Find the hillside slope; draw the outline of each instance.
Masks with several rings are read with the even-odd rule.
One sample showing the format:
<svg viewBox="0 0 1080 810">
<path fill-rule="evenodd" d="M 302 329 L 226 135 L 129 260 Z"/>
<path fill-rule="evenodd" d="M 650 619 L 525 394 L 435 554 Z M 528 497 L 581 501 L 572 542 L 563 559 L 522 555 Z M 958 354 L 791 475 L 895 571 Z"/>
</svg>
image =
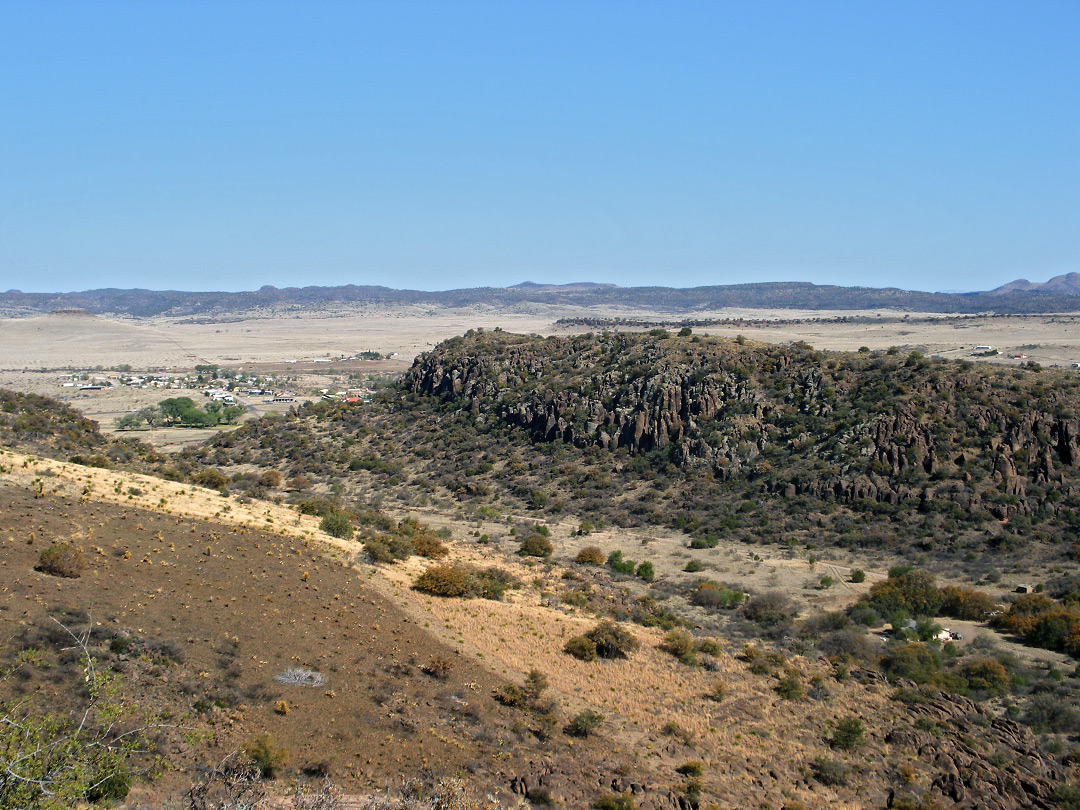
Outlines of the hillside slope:
<svg viewBox="0 0 1080 810">
<path fill-rule="evenodd" d="M 304 408 L 295 417 L 251 423 L 187 457 L 187 463 L 275 466 L 287 476 L 303 475 L 351 493 L 390 494 L 410 504 L 446 494 L 477 509 L 508 498 L 519 509 L 617 525 L 664 525 L 682 529 L 703 543 L 720 536 L 757 542 L 878 548 L 945 561 L 964 561 L 974 576 L 1010 559 L 1063 561 L 1073 550 L 1080 517 L 1080 381 L 1063 372 L 1003 368 L 885 353 L 823 353 L 804 345 L 768 346 L 749 341 L 615 334 L 539 339 L 493 331 L 450 340 L 417 359 L 398 390 L 363 408 L 327 403 Z"/>
</svg>

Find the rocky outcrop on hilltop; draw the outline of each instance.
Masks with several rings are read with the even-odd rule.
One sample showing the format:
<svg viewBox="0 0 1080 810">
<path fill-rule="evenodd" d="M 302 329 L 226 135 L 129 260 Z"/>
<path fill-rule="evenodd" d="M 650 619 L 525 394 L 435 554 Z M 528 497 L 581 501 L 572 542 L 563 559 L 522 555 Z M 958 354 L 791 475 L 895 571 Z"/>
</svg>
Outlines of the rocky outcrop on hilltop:
<svg viewBox="0 0 1080 810">
<path fill-rule="evenodd" d="M 628 334 L 538 339 L 495 333 L 472 333 L 444 344 L 418 358 L 402 383 L 412 395 L 430 397 L 524 431 L 534 440 L 650 456 L 681 468 L 709 468 L 720 480 L 753 480 L 768 495 L 790 498 L 802 496 L 841 503 L 871 502 L 933 509 L 946 502 L 999 519 L 1054 515 L 1080 496 L 1080 396 L 1076 382 L 1059 372 L 995 368 L 912 356 L 819 353 L 804 345 L 773 347 L 745 342 Z"/>
</svg>

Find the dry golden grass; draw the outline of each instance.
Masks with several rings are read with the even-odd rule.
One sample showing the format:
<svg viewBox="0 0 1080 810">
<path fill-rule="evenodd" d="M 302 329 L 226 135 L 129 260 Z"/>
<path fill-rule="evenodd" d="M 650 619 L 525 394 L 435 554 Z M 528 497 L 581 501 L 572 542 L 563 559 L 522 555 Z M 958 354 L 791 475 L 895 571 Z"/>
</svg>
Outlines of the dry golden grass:
<svg viewBox="0 0 1080 810">
<path fill-rule="evenodd" d="M 806 763 L 820 756 L 834 756 L 825 741 L 829 722 L 846 713 L 874 719 L 867 745 L 848 757 L 855 767 L 881 767 L 889 752 L 882 739 L 888 725 L 880 720 L 896 714 L 884 688 L 834 680 L 826 662 L 791 659 L 806 680 L 820 674 L 833 695 L 829 702 L 780 700 L 772 677 L 753 675 L 732 649 L 718 654 L 718 672 L 685 666 L 658 648 L 663 632 L 630 625 L 643 646 L 626 660 L 580 662 L 561 651 L 567 639 L 593 626 L 597 620 L 568 606 L 552 607 L 542 604 L 542 591 L 557 591 L 563 568 L 496 555 L 481 546 L 450 542 L 450 561 L 482 566 L 495 564 L 513 572 L 523 587 L 508 592 L 506 601 L 444 599 L 416 593 L 410 585 L 431 561 L 416 557 L 391 567 L 357 566 L 372 583 L 402 607 L 417 623 L 508 681 L 521 682 L 525 673 L 535 668 L 546 674 L 565 720 L 586 707 L 605 715 L 604 733 L 614 742 L 613 754 L 625 755 L 667 770 L 691 759 L 703 762 L 708 794 L 753 793 L 777 808 L 792 797 L 841 808 L 861 807 L 820 786 L 792 791 L 792 769 L 777 780 L 777 763 Z M 260 501 L 245 503 L 210 490 L 136 474 L 92 468 L 0 450 L 0 482 L 48 495 L 55 493 L 122 507 L 140 507 L 168 516 L 218 520 L 240 531 L 255 527 L 301 541 L 315 550 L 323 548 L 341 564 L 361 544 L 332 538 L 318 530 L 318 518 L 298 515 L 294 508 Z M 96 554 L 93 526 L 73 527 L 71 537 Z M 228 553 L 228 538 L 209 541 L 208 554 Z M 707 698 L 719 679 L 725 684 L 726 698 L 718 703 Z M 442 522 L 465 534 L 465 523 L 446 518 Z M 313 558 L 310 570 L 317 577 L 319 557 Z M 554 744 L 572 746 L 574 740 L 562 737 Z M 682 730 L 678 735 L 664 732 L 668 725 Z M 608 537 L 597 543 L 606 549 Z"/>
</svg>

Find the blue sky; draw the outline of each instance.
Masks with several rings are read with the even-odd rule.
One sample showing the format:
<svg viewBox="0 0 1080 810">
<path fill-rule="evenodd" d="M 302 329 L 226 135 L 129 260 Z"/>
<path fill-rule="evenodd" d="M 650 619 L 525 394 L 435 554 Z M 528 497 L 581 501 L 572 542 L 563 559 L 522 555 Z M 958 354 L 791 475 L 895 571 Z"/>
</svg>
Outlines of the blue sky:
<svg viewBox="0 0 1080 810">
<path fill-rule="evenodd" d="M 769 2 L 276 2 L 68 2 L 0 0 L 0 290 L 59 291 L 106 287 L 225 289 L 355 283 L 426 289 L 584 280 L 678 286 L 783 280 L 925 289 L 986 289 L 1021 276 L 1040 281 L 1080 266 L 1080 2 Z"/>
</svg>

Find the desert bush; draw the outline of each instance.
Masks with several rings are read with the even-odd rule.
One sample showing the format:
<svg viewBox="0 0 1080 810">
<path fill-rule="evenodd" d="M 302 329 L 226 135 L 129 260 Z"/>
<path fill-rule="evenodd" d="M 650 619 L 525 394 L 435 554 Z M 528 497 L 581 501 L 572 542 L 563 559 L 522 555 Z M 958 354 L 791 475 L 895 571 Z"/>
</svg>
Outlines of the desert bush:
<svg viewBox="0 0 1080 810">
<path fill-rule="evenodd" d="M 564 649 L 565 652 L 580 660 L 587 661 L 594 661 L 597 657 L 597 645 L 590 639 L 583 635 L 571 637 L 565 644 Z"/>
<path fill-rule="evenodd" d="M 262 733 L 245 741 L 242 747 L 242 751 L 255 765 L 264 779 L 274 779 L 288 760 L 288 749 L 275 745 L 270 733 Z"/>
<path fill-rule="evenodd" d="M 575 558 L 575 562 L 583 564 L 594 565 L 598 566 L 604 564 L 605 558 L 601 549 L 596 546 L 586 546 L 579 551 Z"/>
<path fill-rule="evenodd" d="M 603 715 L 587 709 L 576 715 L 565 727 L 564 731 L 567 735 L 577 737 L 587 737 L 602 725 L 603 721 Z"/>
<path fill-rule="evenodd" d="M 267 470 L 260 475 L 258 479 L 259 486 L 270 489 L 276 488 L 280 486 L 282 482 L 282 475 L 276 470 Z"/>
<path fill-rule="evenodd" d="M 703 772 L 703 767 L 701 762 L 697 761 L 689 761 L 677 767 L 675 772 L 681 775 L 691 777 L 700 777 Z"/>
<path fill-rule="evenodd" d="M 425 558 L 434 559 L 445 557 L 449 552 L 448 548 L 437 535 L 429 532 L 421 532 L 408 537 L 416 554 Z"/>
<path fill-rule="evenodd" d="M 862 744 L 865 732 L 863 722 L 856 716 L 845 716 L 838 721 L 829 742 L 832 747 L 847 751 L 852 750 Z"/>
<path fill-rule="evenodd" d="M 880 644 L 861 630 L 847 629 L 832 632 L 822 637 L 817 643 L 818 648 L 827 658 L 843 661 L 871 661 L 877 657 Z"/>
<path fill-rule="evenodd" d="M 696 640 L 696 650 L 707 655 L 716 656 L 722 651 L 722 646 L 720 642 L 712 638 L 705 638 Z"/>
<path fill-rule="evenodd" d="M 964 662 L 960 668 L 960 672 L 966 682 L 969 689 L 974 692 L 984 694 L 989 697 L 999 697 L 1008 692 L 1010 685 L 1010 678 L 1007 671 L 999 660 L 989 657 L 978 657 Z"/>
<path fill-rule="evenodd" d="M 660 645 L 660 649 L 676 657 L 683 663 L 689 665 L 695 665 L 697 661 L 696 657 L 697 647 L 694 637 L 688 631 L 681 629 L 673 629 L 665 635 Z"/>
<path fill-rule="evenodd" d="M 548 686 L 547 677 L 537 669 L 532 669 L 527 675 L 523 685 L 519 686 L 513 683 L 507 683 L 495 690 L 494 697 L 498 702 L 511 707 L 527 709 L 532 712 L 544 714 L 550 714 L 553 706 L 548 702 L 541 699 Z"/>
<path fill-rule="evenodd" d="M 847 784 L 850 778 L 850 769 L 841 762 L 825 758 L 818 758 L 812 762 L 810 767 L 813 777 L 822 784 L 828 786 L 842 786 Z"/>
<path fill-rule="evenodd" d="M 543 558 L 550 557 L 554 550 L 553 544 L 546 536 L 538 532 L 533 532 L 526 537 L 521 543 L 519 553 L 524 556 L 538 557 Z"/>
<path fill-rule="evenodd" d="M 904 678 L 919 684 L 927 683 L 935 677 L 939 668 L 939 663 L 933 652 L 924 644 L 920 642 L 909 642 L 896 645 L 889 650 L 882 662 L 882 669 L 889 676 L 893 678 Z"/>
<path fill-rule="evenodd" d="M 1061 697 L 1048 692 L 1041 692 L 1030 697 L 1021 718 L 1022 722 L 1031 727 L 1037 733 L 1055 733 L 1074 734 L 1080 731 L 1080 711 L 1074 706 L 1062 701 Z"/>
<path fill-rule="evenodd" d="M 640 645 L 639 641 L 628 631 L 610 621 L 605 620 L 583 635 L 595 644 L 598 657 L 610 659 L 627 657 L 629 653 L 635 651 Z"/>
<path fill-rule="evenodd" d="M 314 497 L 299 501 L 296 505 L 297 510 L 300 514 L 324 517 L 340 511 L 338 502 L 325 497 Z"/>
<path fill-rule="evenodd" d="M 673 720 L 665 723 L 661 730 L 664 735 L 672 737 L 678 740 L 688 747 L 693 741 L 693 737 L 690 731 L 681 726 L 678 722 Z"/>
<path fill-rule="evenodd" d="M 293 491 L 304 491 L 309 489 L 313 486 L 311 480 L 305 475 L 300 474 L 292 477 L 287 482 L 287 488 Z"/>
<path fill-rule="evenodd" d="M 637 566 L 635 573 L 637 577 L 647 582 L 652 582 L 655 578 L 655 573 L 653 564 L 648 561 L 644 561 Z"/>
<path fill-rule="evenodd" d="M 707 698 L 715 702 L 722 702 L 726 696 L 726 687 L 723 681 L 717 681 L 710 689 L 706 695 Z"/>
<path fill-rule="evenodd" d="M 354 530 L 351 519 L 343 513 L 339 512 L 334 512 L 323 517 L 320 523 L 320 529 L 331 536 L 341 539 L 351 539 L 354 533 Z"/>
<path fill-rule="evenodd" d="M 513 575 L 495 566 L 491 566 L 474 572 L 476 584 L 476 595 L 483 598 L 497 601 L 501 600 L 506 590 L 518 586 L 519 582 Z"/>
<path fill-rule="evenodd" d="M 788 670 L 776 685 L 775 690 L 782 700 L 802 700 L 805 696 L 805 691 L 803 687 L 799 673 L 794 670 Z"/>
<path fill-rule="evenodd" d="M 225 488 L 231 483 L 231 479 L 220 471 L 211 468 L 200 471 L 193 478 L 195 483 L 206 488 L 218 490 Z"/>
<path fill-rule="evenodd" d="M 364 541 L 364 551 L 372 562 L 386 564 L 407 559 L 414 553 L 414 547 L 412 542 L 409 538 L 396 534 L 379 534 Z"/>
<path fill-rule="evenodd" d="M 746 603 L 744 613 L 750 620 L 767 627 L 776 626 L 795 617 L 797 613 L 793 603 L 786 595 L 778 591 L 770 591 L 755 597 Z"/>
<path fill-rule="evenodd" d="M 744 596 L 743 591 L 733 590 L 712 581 L 702 581 L 696 585 L 690 596 L 691 603 L 708 609 L 731 609 L 742 603 Z"/>
<path fill-rule="evenodd" d="M 863 583 L 866 578 L 865 572 L 861 569 L 851 569 L 850 574 L 849 581 L 853 583 Z"/>
<path fill-rule="evenodd" d="M 700 560 L 693 559 L 688 561 L 683 570 L 686 572 L 693 573 L 699 572 L 704 569 L 704 565 Z"/>
<path fill-rule="evenodd" d="M 79 578 L 86 569 L 86 561 L 82 551 L 79 547 L 69 543 L 54 543 L 41 552 L 36 568 L 41 572 L 65 578 Z"/>
<path fill-rule="evenodd" d="M 636 810 L 636 805 L 632 796 L 627 794 L 616 794 L 612 793 L 603 795 L 597 799 L 593 806 L 597 810 Z"/>
<path fill-rule="evenodd" d="M 455 565 L 436 565 L 430 567 L 418 577 L 413 586 L 416 590 L 436 596 L 447 597 L 464 597 L 473 595 L 476 584 L 470 570 L 464 567 Z"/>
<path fill-rule="evenodd" d="M 442 656 L 436 655 L 420 667 L 422 671 L 438 680 L 444 680 L 449 677 L 454 665 L 452 661 Z"/>
</svg>

